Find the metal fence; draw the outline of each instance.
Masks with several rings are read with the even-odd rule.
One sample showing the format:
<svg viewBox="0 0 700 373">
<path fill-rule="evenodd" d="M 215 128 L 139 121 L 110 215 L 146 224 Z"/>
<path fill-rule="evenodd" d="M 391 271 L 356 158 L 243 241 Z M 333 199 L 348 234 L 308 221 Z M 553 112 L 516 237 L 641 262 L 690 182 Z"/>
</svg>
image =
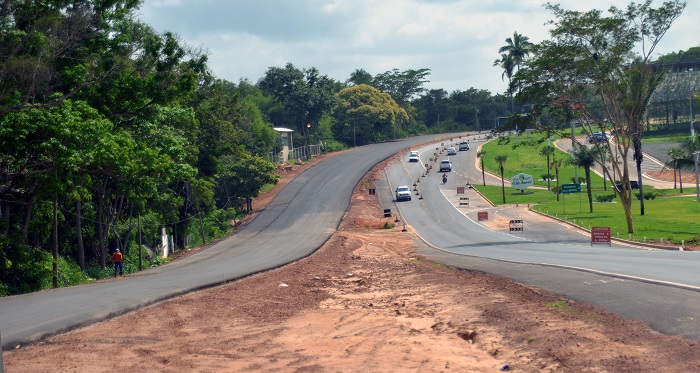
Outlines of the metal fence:
<svg viewBox="0 0 700 373">
<path fill-rule="evenodd" d="M 309 145 L 295 148 L 289 151 L 288 156 L 288 162 L 292 163 L 297 160 L 307 160 L 313 157 L 317 156 L 321 154 L 321 143 L 316 145 Z M 281 151 L 276 153 L 270 152 L 268 157 L 271 162 L 276 163 L 283 163 L 283 152 Z"/>
</svg>

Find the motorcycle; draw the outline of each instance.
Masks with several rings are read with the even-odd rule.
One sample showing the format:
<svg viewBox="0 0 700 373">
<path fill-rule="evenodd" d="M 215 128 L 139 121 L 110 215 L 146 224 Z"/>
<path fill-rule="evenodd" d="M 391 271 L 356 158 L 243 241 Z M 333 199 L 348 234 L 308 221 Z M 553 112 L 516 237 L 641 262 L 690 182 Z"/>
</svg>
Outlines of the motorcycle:
<svg viewBox="0 0 700 373">
<path fill-rule="evenodd" d="M 446 184 L 447 180 L 447 176 L 445 175 L 444 174 L 442 178 L 443 184 Z"/>
</svg>

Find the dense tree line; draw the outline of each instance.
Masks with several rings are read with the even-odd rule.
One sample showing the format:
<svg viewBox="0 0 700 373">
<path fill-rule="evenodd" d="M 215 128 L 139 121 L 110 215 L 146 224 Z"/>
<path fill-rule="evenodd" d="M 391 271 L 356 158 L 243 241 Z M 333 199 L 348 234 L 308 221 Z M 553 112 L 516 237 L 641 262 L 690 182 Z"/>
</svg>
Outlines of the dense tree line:
<svg viewBox="0 0 700 373">
<path fill-rule="evenodd" d="M 300 145 L 323 144 L 331 150 L 423 133 L 491 129 L 496 116 L 508 115 L 508 98 L 472 88 L 464 91 L 425 90 L 429 69 L 387 71 L 373 76 L 359 68 L 344 82 L 335 81 L 314 68 L 272 67 L 255 83 L 244 80 L 234 83 L 215 78 L 208 67 L 206 54 L 184 45 L 173 32 L 158 33 L 136 18 L 139 0 L 47 0 L 39 1 L 5 1 L 0 10 L 0 294 L 14 294 L 74 283 L 105 275 L 110 253 L 119 246 L 130 264 L 143 255 L 149 266 L 147 249 L 160 245 L 162 228 L 173 235 L 177 250 L 227 234 L 233 221 L 254 208 L 252 201 L 264 186 L 277 182 L 276 165 L 270 161 L 279 148 L 280 136 L 272 127 L 293 128 Z"/>
</svg>

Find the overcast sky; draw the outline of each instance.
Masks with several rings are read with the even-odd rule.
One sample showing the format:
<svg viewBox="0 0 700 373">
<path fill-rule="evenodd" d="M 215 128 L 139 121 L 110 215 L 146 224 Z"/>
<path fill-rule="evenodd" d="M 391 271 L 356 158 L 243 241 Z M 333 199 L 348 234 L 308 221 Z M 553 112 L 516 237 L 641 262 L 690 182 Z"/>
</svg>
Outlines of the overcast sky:
<svg viewBox="0 0 700 373">
<path fill-rule="evenodd" d="M 244 78 L 254 83 L 272 66 L 281 67 L 290 62 L 300 69 L 315 67 L 323 74 L 340 81 L 346 81 L 355 69 L 363 69 L 374 75 L 396 68 L 400 70 L 428 68 L 432 71 L 426 87 L 430 89 L 444 89 L 449 92 L 471 88 L 486 89 L 495 94 L 504 92 L 507 84 L 501 81 L 502 70 L 491 65 L 500 57 L 498 50 L 515 31 L 530 38 L 530 42 L 540 42 L 548 36 L 545 22 L 553 18 L 543 7 L 541 0 L 145 0 L 140 12 L 142 20 L 160 32 L 170 31 L 179 35 L 185 44 L 208 51 L 210 66 L 216 76 L 236 83 Z M 700 0 L 687 0 L 687 6 L 682 16 L 675 22 L 657 50 L 661 54 L 687 49 L 700 45 Z M 611 4 L 623 9 L 630 1 L 612 0 L 563 0 L 551 2 L 573 10 L 608 9 Z M 662 1 L 655 0 L 653 6 L 658 7 Z"/>
</svg>

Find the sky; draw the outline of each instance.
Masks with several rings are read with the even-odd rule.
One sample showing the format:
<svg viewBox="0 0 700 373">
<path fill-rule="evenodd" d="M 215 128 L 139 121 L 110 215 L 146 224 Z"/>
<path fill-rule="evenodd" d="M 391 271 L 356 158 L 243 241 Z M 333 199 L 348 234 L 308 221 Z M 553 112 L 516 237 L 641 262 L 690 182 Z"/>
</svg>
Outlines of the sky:
<svg viewBox="0 0 700 373">
<path fill-rule="evenodd" d="M 508 83 L 501 80 L 502 69 L 492 65 L 500 56 L 498 51 L 516 31 L 536 43 L 548 37 L 546 22 L 554 18 L 542 5 L 546 2 L 538 0 L 144 0 L 139 13 L 139 18 L 159 32 L 169 31 L 179 35 L 183 44 L 204 50 L 209 56 L 209 65 L 216 77 L 236 83 L 243 79 L 255 84 L 270 67 L 282 67 L 289 63 L 300 69 L 317 68 L 321 74 L 342 82 L 346 81 L 355 70 L 363 69 L 373 76 L 394 69 L 403 70 L 427 68 L 432 71 L 424 88 L 464 91 L 473 88 L 489 90 L 493 94 L 505 92 Z M 655 52 L 663 54 L 700 46 L 700 0 L 687 0 L 687 5 L 681 17 L 675 21 Z M 565 9 L 584 11 L 595 9 L 607 10 L 611 5 L 624 9 L 630 1 L 612 0 L 562 0 L 557 2 Z M 654 0 L 653 7 L 659 7 L 662 1 Z"/>
</svg>

